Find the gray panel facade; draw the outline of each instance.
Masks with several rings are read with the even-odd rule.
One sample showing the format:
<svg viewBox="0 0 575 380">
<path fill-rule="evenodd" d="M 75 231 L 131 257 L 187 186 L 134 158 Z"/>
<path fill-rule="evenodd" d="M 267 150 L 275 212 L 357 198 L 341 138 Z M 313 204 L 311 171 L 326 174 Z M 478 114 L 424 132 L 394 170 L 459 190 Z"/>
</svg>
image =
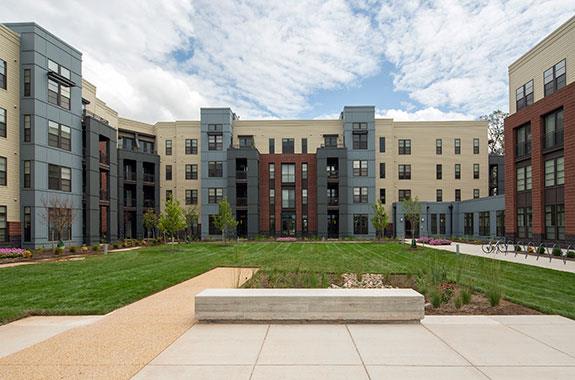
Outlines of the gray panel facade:
<svg viewBox="0 0 575 380">
<path fill-rule="evenodd" d="M 233 147 L 228 149 L 227 154 L 227 165 L 228 179 L 227 198 L 234 213 L 239 209 L 247 211 L 247 238 L 254 238 L 260 233 L 259 226 L 259 151 L 254 147 Z M 235 187 L 245 182 L 247 189 L 247 202 L 245 207 L 238 205 L 236 197 L 237 192 Z M 236 174 L 236 159 L 246 159 L 247 166 L 246 180 L 239 178 Z"/>
<path fill-rule="evenodd" d="M 338 211 L 339 216 L 339 237 L 349 236 L 347 203 L 348 185 L 348 164 L 347 155 L 348 151 L 346 148 L 328 147 L 322 147 L 317 149 L 316 153 L 317 169 L 317 233 L 320 238 L 328 238 L 328 210 Z M 329 206 L 327 193 L 328 183 L 327 163 L 329 158 L 338 160 L 339 174 L 338 179 L 331 182 L 338 184 L 340 200 L 338 206 Z"/>
</svg>

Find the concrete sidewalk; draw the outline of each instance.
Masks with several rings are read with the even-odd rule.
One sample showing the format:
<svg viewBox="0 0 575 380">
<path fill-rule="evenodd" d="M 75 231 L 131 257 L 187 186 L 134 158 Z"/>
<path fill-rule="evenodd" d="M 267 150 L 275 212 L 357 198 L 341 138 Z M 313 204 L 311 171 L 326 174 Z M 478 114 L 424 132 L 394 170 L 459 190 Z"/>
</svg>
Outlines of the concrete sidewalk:
<svg viewBox="0 0 575 380">
<path fill-rule="evenodd" d="M 456 245 L 459 245 L 461 254 L 491 258 L 493 259 L 523 264 L 561 271 L 575 273 L 575 261 L 569 260 L 563 261 L 563 259 L 544 257 L 538 257 L 535 255 L 530 255 L 526 256 L 525 252 L 519 252 L 516 256 L 515 252 L 501 253 L 491 253 L 487 254 L 483 252 L 481 245 L 452 242 L 452 244 L 447 246 L 433 246 L 425 244 L 418 244 L 418 245 L 440 250 L 456 252 Z M 410 240 L 406 240 L 406 243 L 410 244 Z"/>
<path fill-rule="evenodd" d="M 431 316 L 425 318 L 422 324 L 328 325 L 304 324 L 256 325 L 196 324 L 136 375 L 137 380 L 166 378 L 173 379 L 388 379 L 550 379 L 575 379 L 575 321 L 556 316 Z"/>
</svg>

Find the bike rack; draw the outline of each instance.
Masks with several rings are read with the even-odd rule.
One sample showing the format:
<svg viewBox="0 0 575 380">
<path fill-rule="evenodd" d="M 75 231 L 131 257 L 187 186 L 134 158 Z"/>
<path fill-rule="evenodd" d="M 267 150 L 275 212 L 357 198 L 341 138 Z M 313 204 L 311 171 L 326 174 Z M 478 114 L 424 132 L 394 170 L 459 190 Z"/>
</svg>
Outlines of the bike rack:
<svg viewBox="0 0 575 380">
<path fill-rule="evenodd" d="M 497 243 L 497 248 L 498 252 L 501 252 L 505 254 L 505 256 L 507 256 L 508 250 L 508 241 L 504 239 L 503 241 L 499 240 Z M 505 248 L 504 249 L 502 252 L 501 247 Z"/>
<path fill-rule="evenodd" d="M 553 261 L 552 260 L 553 254 L 553 250 L 554 252 L 555 248 L 557 248 L 561 249 L 561 247 L 558 243 L 554 243 L 552 247 L 551 248 L 551 252 L 548 252 L 549 256 L 549 262 Z"/>
<path fill-rule="evenodd" d="M 567 255 L 570 251 L 571 250 L 573 249 L 573 245 L 571 244 L 570 243 L 567 247 L 567 248 L 564 254 L 562 254 L 563 258 L 564 265 L 565 263 L 566 265 L 566 261 Z"/>
<path fill-rule="evenodd" d="M 535 249 L 535 246 L 534 242 L 530 241 L 529 242 L 525 251 L 526 253 L 525 257 L 527 260 L 527 258 L 529 254 L 529 250 L 530 248 Z"/>
<path fill-rule="evenodd" d="M 536 250 L 537 256 L 536 261 L 538 261 L 540 256 L 546 254 L 547 252 L 548 254 L 547 249 L 544 244 L 545 243 L 540 243 Z M 541 248 L 543 248 L 543 252 L 545 252 L 546 253 L 541 253 Z"/>
</svg>

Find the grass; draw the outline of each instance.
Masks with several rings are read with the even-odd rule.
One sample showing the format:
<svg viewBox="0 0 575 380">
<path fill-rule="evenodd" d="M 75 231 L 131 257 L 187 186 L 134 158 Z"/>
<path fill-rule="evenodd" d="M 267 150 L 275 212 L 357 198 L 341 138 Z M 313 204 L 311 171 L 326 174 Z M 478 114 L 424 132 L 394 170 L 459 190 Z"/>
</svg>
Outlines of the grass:
<svg viewBox="0 0 575 380">
<path fill-rule="evenodd" d="M 408 246 L 395 243 L 382 244 L 372 243 L 292 243 L 252 242 L 225 246 L 213 243 L 198 243 L 173 247 L 161 246 L 115 254 L 95 256 L 82 261 L 56 262 L 0 269 L 2 288 L 0 292 L 0 324 L 31 314 L 103 314 L 219 266 L 255 266 L 274 274 L 278 284 L 290 285 L 288 272 L 304 273 L 298 279 L 302 286 L 326 287 L 332 273 L 402 273 L 415 274 L 426 271 L 434 277 L 445 277 L 484 292 L 492 285 L 484 269 L 492 261 L 486 258 L 456 255 L 449 252 L 426 248 L 410 250 Z M 547 313 L 559 314 L 575 319 L 575 274 L 501 261 L 497 278 L 504 298 Z M 308 275 L 312 273 L 325 275 Z"/>
</svg>

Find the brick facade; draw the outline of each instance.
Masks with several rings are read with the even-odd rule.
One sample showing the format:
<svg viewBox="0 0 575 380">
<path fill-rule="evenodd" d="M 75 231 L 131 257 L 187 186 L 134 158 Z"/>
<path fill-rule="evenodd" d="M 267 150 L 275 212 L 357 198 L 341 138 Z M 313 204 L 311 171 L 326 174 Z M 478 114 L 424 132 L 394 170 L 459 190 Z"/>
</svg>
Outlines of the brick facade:
<svg viewBox="0 0 575 380">
<path fill-rule="evenodd" d="M 515 129 L 527 123 L 531 124 L 532 146 L 531 158 L 532 172 L 532 186 L 533 240 L 539 240 L 543 238 L 545 230 L 544 198 L 545 194 L 544 162 L 542 149 L 544 128 L 543 116 L 562 107 L 564 112 L 564 144 L 563 142 L 565 179 L 564 188 L 565 222 L 565 233 L 567 241 L 575 239 L 575 179 L 573 175 L 575 171 L 575 83 L 571 83 L 560 90 L 511 115 L 505 120 L 504 137 L 506 150 L 505 159 L 505 225 L 506 233 L 511 239 L 517 236 L 517 197 L 516 184 Z"/>
<path fill-rule="evenodd" d="M 274 162 L 275 166 L 275 178 L 274 182 L 275 194 L 275 236 L 281 236 L 281 222 L 282 206 L 281 191 L 282 187 L 281 170 L 282 163 L 287 164 L 295 163 L 295 202 L 296 224 L 296 236 L 302 236 L 302 223 L 303 209 L 301 193 L 302 195 L 302 163 L 307 163 L 308 169 L 307 187 L 308 191 L 307 213 L 308 219 L 308 234 L 315 234 L 317 230 L 317 171 L 316 158 L 315 154 L 260 154 L 259 168 L 260 188 L 259 186 L 260 200 L 260 229 L 263 234 L 270 234 L 270 206 L 269 193 L 270 187 L 269 164 Z"/>
</svg>

